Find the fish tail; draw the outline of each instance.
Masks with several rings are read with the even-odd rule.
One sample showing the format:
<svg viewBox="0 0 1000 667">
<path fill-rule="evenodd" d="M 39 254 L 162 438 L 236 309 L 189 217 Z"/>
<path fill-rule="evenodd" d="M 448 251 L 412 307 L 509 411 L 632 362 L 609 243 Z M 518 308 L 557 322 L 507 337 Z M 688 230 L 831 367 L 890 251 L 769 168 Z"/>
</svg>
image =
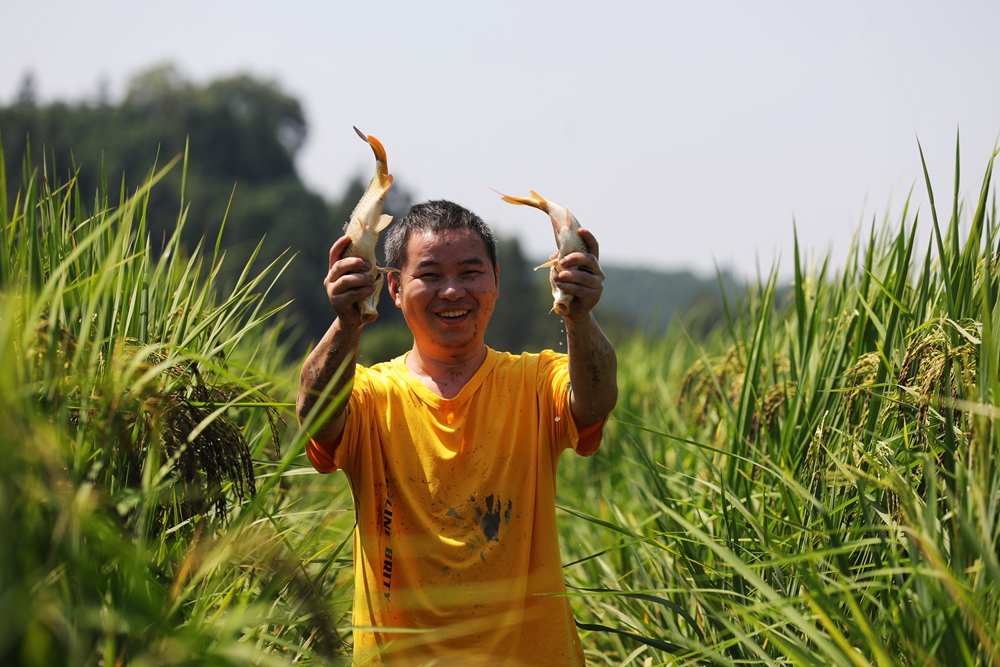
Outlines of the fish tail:
<svg viewBox="0 0 1000 667">
<path fill-rule="evenodd" d="M 379 140 L 375 137 L 371 135 L 366 135 L 355 126 L 353 128 L 358 135 L 371 146 L 376 158 L 377 163 L 376 168 L 376 175 L 379 179 L 380 186 L 386 191 L 393 182 L 393 176 L 388 173 L 387 156 L 385 149 Z"/>
<path fill-rule="evenodd" d="M 548 202 L 534 191 L 530 191 L 532 197 L 514 197 L 506 195 L 496 190 L 491 188 L 495 192 L 500 195 L 505 202 L 517 205 L 527 205 L 548 212 Z"/>
<path fill-rule="evenodd" d="M 387 156 L 384 148 L 376 137 L 369 135 L 366 139 L 371 146 L 378 162 L 387 170 Z"/>
<path fill-rule="evenodd" d="M 533 190 L 529 190 L 530 196 L 534 199 L 542 203 L 547 205 L 548 202 L 539 194 Z"/>
</svg>

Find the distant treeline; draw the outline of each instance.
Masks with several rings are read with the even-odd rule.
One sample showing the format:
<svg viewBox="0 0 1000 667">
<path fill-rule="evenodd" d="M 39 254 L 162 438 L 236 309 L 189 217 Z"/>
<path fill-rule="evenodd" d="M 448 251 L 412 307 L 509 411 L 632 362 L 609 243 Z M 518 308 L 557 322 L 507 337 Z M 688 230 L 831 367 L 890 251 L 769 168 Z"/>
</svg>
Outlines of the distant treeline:
<svg viewBox="0 0 1000 667">
<path fill-rule="evenodd" d="M 30 149 L 35 165 L 45 163 L 62 178 L 75 171 L 84 192 L 95 192 L 105 178 L 114 192 L 119 179 L 126 190 L 133 190 L 147 177 L 157 160 L 162 164 L 189 147 L 190 158 L 183 198 L 186 222 L 183 239 L 189 249 L 204 238 L 213 243 L 226 216 L 222 243 L 233 271 L 243 266 L 262 238 L 258 262 L 269 262 L 283 253 L 297 254 L 270 296 L 275 301 L 293 300 L 285 314 L 300 350 L 323 335 L 333 315 L 321 283 L 328 267 L 328 251 L 367 184 L 365 175 L 352 179 L 340 201 L 330 201 L 305 186 L 295 169 L 295 157 L 309 133 L 299 101 L 281 91 L 277 83 L 247 75 L 218 79 L 202 86 L 191 82 L 171 66 L 160 66 L 133 77 L 121 102 L 111 103 L 104 96 L 89 102 L 37 104 L 29 77 L 12 105 L 0 106 L 0 131 L 8 174 L 20 172 L 24 154 Z M 697 331 L 711 326 L 720 316 L 717 282 L 690 275 L 610 268 L 600 320 L 614 337 L 623 337 L 638 328 L 659 332 L 674 313 L 703 302 L 693 324 Z M 557 348 L 563 335 L 559 318 L 547 314 L 551 305 L 545 276 L 533 272 L 516 239 L 502 239 L 500 253 L 502 271 L 501 294 L 486 342 L 493 347 L 515 351 Z M 365 363 L 387 358 L 410 347 L 409 335 L 398 309 L 383 294 L 379 321 L 367 328 L 361 354 Z M 147 215 L 156 248 L 178 220 L 182 199 L 182 168 L 177 168 L 153 192 Z M 403 176 L 390 191 L 384 210 L 400 217 L 413 202 Z"/>
</svg>

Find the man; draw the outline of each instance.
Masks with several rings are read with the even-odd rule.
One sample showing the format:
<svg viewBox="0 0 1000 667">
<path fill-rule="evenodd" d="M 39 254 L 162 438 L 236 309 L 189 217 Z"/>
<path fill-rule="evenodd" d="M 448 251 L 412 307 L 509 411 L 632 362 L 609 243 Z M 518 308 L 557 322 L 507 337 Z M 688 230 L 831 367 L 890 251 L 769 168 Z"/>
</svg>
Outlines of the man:
<svg viewBox="0 0 1000 667">
<path fill-rule="evenodd" d="M 307 455 L 321 473 L 343 468 L 350 480 L 356 505 L 354 630 L 355 664 L 584 665 L 583 653 L 564 586 L 555 522 L 555 471 L 559 455 L 566 447 L 588 456 L 599 447 L 604 420 L 617 401 L 615 352 L 591 313 L 604 288 L 596 238 L 584 229 L 580 233 L 591 252 L 567 255 L 557 278 L 558 287 L 575 297 L 565 322 L 569 356 L 551 353 L 513 355 L 493 351 L 484 344 L 485 332 L 500 290 L 495 236 L 478 216 L 452 202 L 434 201 L 417 205 L 390 227 L 386 240 L 387 265 L 400 269 L 388 278 L 389 295 L 401 310 L 414 338 L 412 351 L 393 361 L 368 368 L 354 366 L 362 330 L 357 303 L 375 290 L 364 259 L 342 257 L 350 239 L 343 237 L 332 246 L 325 286 L 337 318 L 303 365 L 297 413 L 303 421 L 313 409 L 326 409 L 317 399 L 343 365 L 338 391 L 353 382 L 349 397 L 322 426 L 312 429 Z"/>
</svg>

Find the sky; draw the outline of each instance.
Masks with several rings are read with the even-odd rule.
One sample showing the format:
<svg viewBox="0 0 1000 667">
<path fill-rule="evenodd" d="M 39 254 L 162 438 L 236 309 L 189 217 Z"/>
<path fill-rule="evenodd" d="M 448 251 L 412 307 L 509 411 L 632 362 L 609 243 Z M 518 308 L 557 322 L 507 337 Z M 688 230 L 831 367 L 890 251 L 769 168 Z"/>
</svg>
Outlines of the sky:
<svg viewBox="0 0 1000 667">
<path fill-rule="evenodd" d="M 5 0 L 0 55 L 0 105 L 12 102 L 26 71 L 34 74 L 40 101 L 94 99 L 103 81 L 114 99 L 122 95 L 132 74 L 168 61 L 197 83 L 245 72 L 274 81 L 303 104 L 310 132 L 297 164 L 305 183 L 331 198 L 341 195 L 350 176 L 372 173 L 372 154 L 350 129 L 354 125 L 383 141 L 392 174 L 419 199 L 448 198 L 473 209 L 504 235 L 518 235 L 530 256 L 545 257 L 555 248 L 550 225 L 542 212 L 503 203 L 489 188 L 524 196 L 530 188 L 569 208 L 598 238 L 604 263 L 666 270 L 689 269 L 708 276 L 719 266 L 747 277 L 780 261 L 782 275 L 790 274 L 795 229 L 803 248 L 841 263 L 860 224 L 899 224 L 904 202 L 930 221 L 917 141 L 923 146 L 938 203 L 949 200 L 954 178 L 956 133 L 961 133 L 961 193 L 973 203 L 1000 130 L 1000 2 L 816 2 L 465 2 L 375 3 L 230 1 Z"/>
</svg>

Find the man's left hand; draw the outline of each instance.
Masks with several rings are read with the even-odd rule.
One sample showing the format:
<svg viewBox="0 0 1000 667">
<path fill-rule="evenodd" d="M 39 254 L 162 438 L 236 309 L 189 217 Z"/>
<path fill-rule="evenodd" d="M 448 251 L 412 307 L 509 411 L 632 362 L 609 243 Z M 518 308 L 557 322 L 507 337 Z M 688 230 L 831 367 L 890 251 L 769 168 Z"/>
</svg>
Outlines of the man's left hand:
<svg viewBox="0 0 1000 667">
<path fill-rule="evenodd" d="M 555 278 L 557 287 L 574 298 L 570 304 L 570 311 L 566 318 L 576 321 L 588 319 L 591 311 L 600 300 L 605 276 L 599 264 L 599 243 L 589 230 L 582 228 L 578 231 L 581 238 L 589 249 L 588 253 L 576 252 L 565 256 L 560 262 Z M 554 259 L 559 255 L 555 254 L 550 259 Z"/>
</svg>

